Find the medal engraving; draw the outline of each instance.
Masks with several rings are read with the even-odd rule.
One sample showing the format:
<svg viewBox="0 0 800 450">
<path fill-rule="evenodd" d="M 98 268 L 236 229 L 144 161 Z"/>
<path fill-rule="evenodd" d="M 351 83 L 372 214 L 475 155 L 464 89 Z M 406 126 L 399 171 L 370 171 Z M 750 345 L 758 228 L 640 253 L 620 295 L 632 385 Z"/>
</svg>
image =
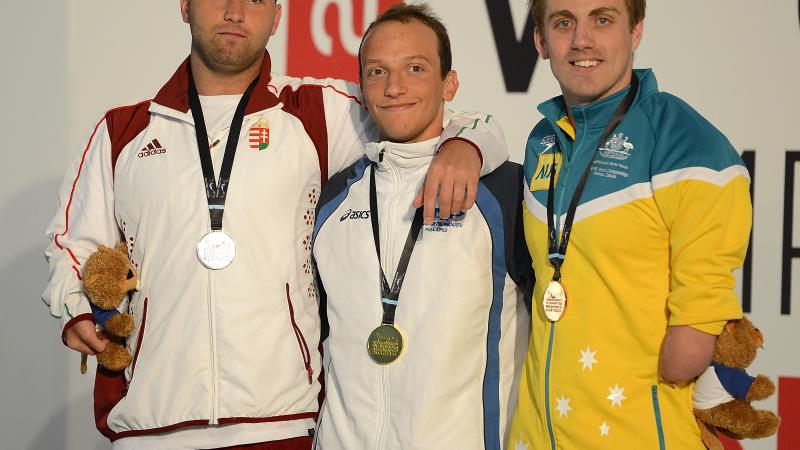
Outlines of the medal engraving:
<svg viewBox="0 0 800 450">
<path fill-rule="evenodd" d="M 550 321 L 555 322 L 559 320 L 564 312 L 567 301 L 566 293 L 562 285 L 557 281 L 551 281 L 548 285 L 545 291 L 542 305 L 546 316 Z"/>
<path fill-rule="evenodd" d="M 397 360 L 402 354 L 404 350 L 404 340 L 400 331 L 394 326 L 383 324 L 374 329 L 368 338 L 367 343 L 367 351 L 371 359 L 376 363 L 380 365 L 385 365 L 390 364 Z"/>
<path fill-rule="evenodd" d="M 211 231 L 200 240 L 197 245 L 197 255 L 200 262 L 207 268 L 213 270 L 220 270 L 229 266 L 235 258 L 236 252 L 236 246 L 234 241 L 228 234 L 223 231 Z"/>
</svg>

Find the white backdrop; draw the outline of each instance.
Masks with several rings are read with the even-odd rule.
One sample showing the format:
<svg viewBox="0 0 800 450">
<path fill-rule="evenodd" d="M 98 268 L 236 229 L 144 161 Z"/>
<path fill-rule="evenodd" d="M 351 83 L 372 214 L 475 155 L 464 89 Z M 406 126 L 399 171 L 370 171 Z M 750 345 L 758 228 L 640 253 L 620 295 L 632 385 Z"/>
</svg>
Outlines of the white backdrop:
<svg viewBox="0 0 800 450">
<path fill-rule="evenodd" d="M 2 155 L 5 162 L 0 193 L 0 284 L 4 296 L 0 304 L 0 449 L 101 449 L 109 446 L 93 428 L 91 401 L 92 376 L 78 374 L 79 357 L 61 346 L 56 322 L 39 299 L 48 275 L 42 252 L 46 244 L 43 232 L 56 206 L 56 192 L 69 159 L 84 147 L 92 127 L 108 108 L 152 97 L 189 51 L 188 27 L 180 19 L 177 0 L 72 0 L 45 2 L 10 2 L 4 7 L 0 39 L 2 50 Z M 759 405 L 777 411 L 779 395 L 785 423 L 779 447 L 777 438 L 742 443 L 745 449 L 787 449 L 800 447 L 800 365 L 796 343 L 800 334 L 800 257 L 792 264 L 792 314 L 781 314 L 781 262 L 785 199 L 786 150 L 800 151 L 798 106 L 800 102 L 800 30 L 796 0 L 747 1 L 743 0 L 650 0 L 643 43 L 636 56 L 636 67 L 654 67 L 662 89 L 680 95 L 720 128 L 740 151 L 754 149 L 756 161 L 751 319 L 765 332 L 767 342 L 752 370 L 784 381 L 783 390 Z M 540 118 L 535 105 L 558 93 L 547 63 L 539 61 L 527 92 L 507 93 L 487 9 L 496 8 L 508 0 L 432 0 L 432 4 L 449 26 L 461 89 L 452 107 L 492 112 L 504 126 L 513 160 L 521 161 L 528 129 Z M 276 71 L 293 70 L 286 56 L 290 38 L 293 52 L 308 52 L 297 32 L 311 42 L 307 19 L 296 12 L 307 10 L 310 4 L 328 4 L 330 16 L 339 3 L 347 9 L 354 5 L 358 19 L 364 0 L 284 0 L 286 19 L 270 46 Z M 794 185 L 793 247 L 800 247 L 800 164 L 796 164 L 797 175 Z M 525 0 L 510 0 L 516 36 L 521 40 L 526 19 Z M 318 25 L 317 39 L 331 29 L 335 43 L 338 28 Z"/>
</svg>

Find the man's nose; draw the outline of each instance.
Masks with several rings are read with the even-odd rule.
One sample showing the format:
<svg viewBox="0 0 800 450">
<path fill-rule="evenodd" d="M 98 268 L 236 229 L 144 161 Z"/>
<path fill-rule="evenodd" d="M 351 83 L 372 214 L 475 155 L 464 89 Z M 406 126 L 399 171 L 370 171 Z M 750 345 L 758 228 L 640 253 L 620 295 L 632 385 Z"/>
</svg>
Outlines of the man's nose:
<svg viewBox="0 0 800 450">
<path fill-rule="evenodd" d="M 572 42 L 572 48 L 578 50 L 593 48 L 594 44 L 593 35 L 591 24 L 581 22 L 576 24 L 574 31 Z"/>
<path fill-rule="evenodd" d="M 244 10 L 244 0 L 228 0 L 226 6 L 224 19 L 227 21 L 236 22 L 240 23 L 244 21 L 245 17 Z"/>
<path fill-rule="evenodd" d="M 385 90 L 384 94 L 389 97 L 395 97 L 402 94 L 406 91 L 405 85 L 402 76 L 396 73 L 390 72 L 388 76 L 387 75 Z"/>
</svg>

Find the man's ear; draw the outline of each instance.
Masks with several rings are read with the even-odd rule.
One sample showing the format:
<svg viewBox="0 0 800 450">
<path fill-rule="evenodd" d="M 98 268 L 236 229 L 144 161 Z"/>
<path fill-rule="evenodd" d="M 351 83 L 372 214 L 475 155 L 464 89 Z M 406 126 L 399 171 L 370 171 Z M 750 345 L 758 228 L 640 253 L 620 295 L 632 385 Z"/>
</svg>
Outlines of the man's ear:
<svg viewBox="0 0 800 450">
<path fill-rule="evenodd" d="M 270 36 L 274 36 L 276 33 L 279 27 L 282 15 L 282 5 L 277 3 L 276 8 L 276 12 Z"/>
<path fill-rule="evenodd" d="M 444 85 L 443 96 L 443 100 L 447 102 L 452 101 L 457 92 L 459 86 L 459 82 L 456 70 L 451 70 L 445 77 L 443 81 Z"/>
<path fill-rule="evenodd" d="M 189 17 L 189 1 L 191 0 L 180 0 L 180 7 L 182 19 L 184 22 L 188 24 L 190 22 Z"/>
<path fill-rule="evenodd" d="M 632 30 L 632 48 L 634 52 L 637 50 L 643 36 L 644 20 L 642 20 L 637 24 L 636 24 Z"/>
<path fill-rule="evenodd" d="M 545 41 L 544 37 L 541 33 L 540 29 L 537 25 L 534 30 L 534 35 L 533 37 L 535 46 L 540 58 L 544 60 L 550 59 L 546 49 Z"/>
</svg>

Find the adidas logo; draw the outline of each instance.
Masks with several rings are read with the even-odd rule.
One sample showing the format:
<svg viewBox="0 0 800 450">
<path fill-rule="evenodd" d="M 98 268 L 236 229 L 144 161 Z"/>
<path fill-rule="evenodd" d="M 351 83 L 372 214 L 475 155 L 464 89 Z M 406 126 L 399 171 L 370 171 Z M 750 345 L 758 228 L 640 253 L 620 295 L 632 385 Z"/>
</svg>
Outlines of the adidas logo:
<svg viewBox="0 0 800 450">
<path fill-rule="evenodd" d="M 166 153 L 167 151 L 159 142 L 157 139 L 153 139 L 149 144 L 138 153 L 138 157 L 141 158 Z"/>
</svg>

